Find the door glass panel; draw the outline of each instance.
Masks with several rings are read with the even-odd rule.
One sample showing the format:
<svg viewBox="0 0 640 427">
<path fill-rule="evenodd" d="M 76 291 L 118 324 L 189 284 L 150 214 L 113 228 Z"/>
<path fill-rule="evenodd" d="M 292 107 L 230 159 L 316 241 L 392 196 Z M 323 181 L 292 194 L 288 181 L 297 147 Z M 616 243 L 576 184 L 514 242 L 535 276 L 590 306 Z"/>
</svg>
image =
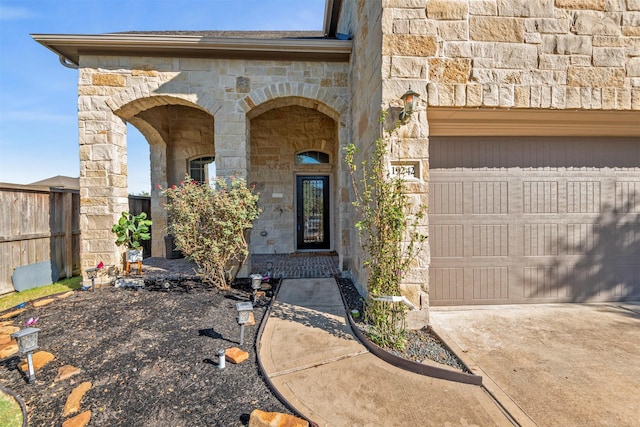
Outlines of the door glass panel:
<svg viewBox="0 0 640 427">
<path fill-rule="evenodd" d="M 325 249 L 329 248 L 329 234 L 328 177 L 320 177 L 298 177 L 298 210 L 297 214 L 298 220 L 297 229 L 298 233 L 298 249 Z"/>
</svg>

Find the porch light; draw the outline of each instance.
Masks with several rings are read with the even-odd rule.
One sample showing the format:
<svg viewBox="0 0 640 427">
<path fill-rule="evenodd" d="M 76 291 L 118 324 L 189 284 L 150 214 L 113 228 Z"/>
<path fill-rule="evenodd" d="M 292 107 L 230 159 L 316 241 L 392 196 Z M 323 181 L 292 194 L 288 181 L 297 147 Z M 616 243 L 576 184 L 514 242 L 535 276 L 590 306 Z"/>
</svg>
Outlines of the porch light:
<svg viewBox="0 0 640 427">
<path fill-rule="evenodd" d="M 239 345 L 242 346 L 244 342 L 244 332 L 245 324 L 250 320 L 250 315 L 253 311 L 253 304 L 250 302 L 236 302 L 236 308 L 238 312 L 238 322 L 241 328 L 240 333 L 240 340 Z"/>
<path fill-rule="evenodd" d="M 22 353 L 27 355 L 28 369 L 28 382 L 31 384 L 35 382 L 35 373 L 32 356 L 32 352 L 38 348 L 38 334 L 41 329 L 30 327 L 21 330 L 10 335 L 18 342 L 19 351 Z"/>
<path fill-rule="evenodd" d="M 402 123 L 405 123 L 413 112 L 417 101 L 417 99 L 420 95 L 412 90 L 409 86 L 409 90 L 402 95 L 401 99 L 403 102 L 403 109 L 400 113 L 399 117 Z"/>
</svg>

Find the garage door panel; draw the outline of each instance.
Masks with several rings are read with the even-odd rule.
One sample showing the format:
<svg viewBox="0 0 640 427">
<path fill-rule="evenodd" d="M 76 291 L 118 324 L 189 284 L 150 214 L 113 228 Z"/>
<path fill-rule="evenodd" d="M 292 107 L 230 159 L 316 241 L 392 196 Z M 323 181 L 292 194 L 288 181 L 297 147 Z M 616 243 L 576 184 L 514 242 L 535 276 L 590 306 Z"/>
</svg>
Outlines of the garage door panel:
<svg viewBox="0 0 640 427">
<path fill-rule="evenodd" d="M 636 298 L 640 295 L 640 170 L 639 141 L 630 139 L 527 139 L 514 141 L 498 137 L 496 141 L 446 138 L 433 138 L 430 142 L 431 162 L 429 196 L 430 240 L 432 261 L 430 269 L 430 298 L 434 305 L 483 304 L 523 302 L 597 301 Z"/>
</svg>

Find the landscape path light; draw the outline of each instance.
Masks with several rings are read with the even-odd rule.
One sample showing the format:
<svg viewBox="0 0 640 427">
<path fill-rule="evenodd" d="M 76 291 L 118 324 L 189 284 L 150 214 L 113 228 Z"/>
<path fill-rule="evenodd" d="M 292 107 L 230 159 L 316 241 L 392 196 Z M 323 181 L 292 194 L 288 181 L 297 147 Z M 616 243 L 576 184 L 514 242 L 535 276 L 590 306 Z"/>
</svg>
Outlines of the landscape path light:
<svg viewBox="0 0 640 427">
<path fill-rule="evenodd" d="M 22 353 L 27 355 L 28 373 L 28 382 L 32 385 L 35 381 L 35 373 L 32 356 L 32 352 L 38 348 L 38 334 L 40 330 L 39 328 L 28 327 L 10 335 L 18 342 L 19 351 Z"/>
<path fill-rule="evenodd" d="M 240 340 L 239 345 L 242 346 L 244 342 L 244 338 L 245 324 L 249 321 L 251 313 L 253 312 L 253 304 L 250 302 L 237 302 L 236 306 L 238 313 L 238 322 L 241 328 L 240 333 Z"/>
<path fill-rule="evenodd" d="M 251 286 L 253 290 L 253 303 L 256 304 L 257 302 L 257 292 L 261 289 L 263 277 L 259 274 L 252 274 L 250 276 L 252 283 L 251 281 Z"/>
</svg>

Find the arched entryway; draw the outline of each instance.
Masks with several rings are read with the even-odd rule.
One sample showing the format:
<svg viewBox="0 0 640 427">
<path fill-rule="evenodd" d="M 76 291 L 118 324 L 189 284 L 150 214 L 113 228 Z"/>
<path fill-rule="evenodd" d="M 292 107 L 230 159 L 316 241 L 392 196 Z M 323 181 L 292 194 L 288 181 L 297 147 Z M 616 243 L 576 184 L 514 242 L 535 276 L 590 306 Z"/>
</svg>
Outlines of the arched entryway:
<svg viewBox="0 0 640 427">
<path fill-rule="evenodd" d="M 215 157 L 214 130 L 214 117 L 197 105 L 181 99 L 168 96 L 155 97 L 138 99 L 127 104 L 114 113 L 134 125 L 142 134 L 150 145 L 151 205 L 151 216 L 154 222 L 152 229 L 152 256 L 165 256 L 164 238 L 167 227 L 167 218 L 164 206 L 166 200 L 160 189 L 179 183 L 190 173 L 196 163 L 210 164 Z"/>
<path fill-rule="evenodd" d="M 274 100 L 263 104 L 248 114 L 250 135 L 249 181 L 260 194 L 260 204 L 263 211 L 252 230 L 250 249 L 252 254 L 286 254 L 309 251 L 331 251 L 335 249 L 334 244 L 338 216 L 335 208 L 337 173 L 339 166 L 338 120 L 318 110 L 318 101 L 293 97 Z"/>
</svg>

